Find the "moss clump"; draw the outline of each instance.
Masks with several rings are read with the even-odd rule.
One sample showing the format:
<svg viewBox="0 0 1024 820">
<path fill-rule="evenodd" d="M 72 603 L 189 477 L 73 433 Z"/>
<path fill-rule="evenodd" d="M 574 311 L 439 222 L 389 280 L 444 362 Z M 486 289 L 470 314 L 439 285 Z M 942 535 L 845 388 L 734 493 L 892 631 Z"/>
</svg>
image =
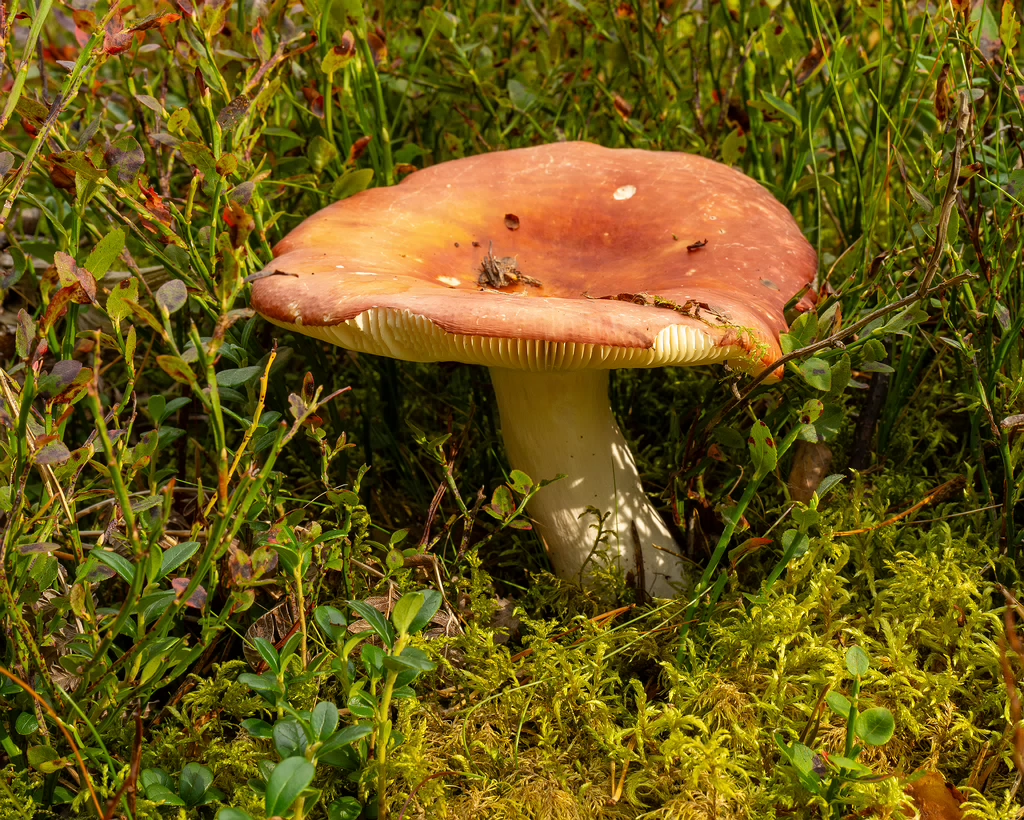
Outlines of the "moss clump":
<svg viewBox="0 0 1024 820">
<path fill-rule="evenodd" d="M 802 737 L 818 751 L 841 755 L 846 723 L 821 706 L 824 692 L 850 689 L 843 656 L 850 645 L 862 646 L 874 661 L 861 690 L 861 707 L 885 706 L 896 716 L 896 734 L 886 746 L 866 751 L 862 760 L 888 779 L 855 787 L 848 809 L 891 819 L 915 816 L 901 784 L 915 770 L 938 768 L 970 796 L 966 817 L 1009 818 L 1020 810 L 1010 795 L 1015 775 L 1001 739 L 1006 724 L 998 642 L 1002 625 L 990 570 L 996 553 L 968 531 L 955 535 L 944 523 L 927 531 L 906 527 L 851 539 L 813 538 L 810 549 L 763 600 L 730 593 L 703 633 L 691 631 L 683 668 L 674 662 L 681 604 L 636 615 L 635 610 L 607 629 L 577 614 L 567 635 L 564 620 L 522 617 L 522 651 L 496 645 L 493 631 L 477 625 L 456 641 L 460 664 L 447 663 L 439 690 L 447 698 L 428 698 L 406 721 L 410 742 L 400 751 L 392 805 L 398 808 L 416 788 L 412 802 L 423 817 L 554 818 L 766 818 L 817 815 L 827 804 L 805 792 L 779 756 L 775 735 L 789 743 Z M 536 591 L 535 600 L 558 600 L 554 589 Z M 984 783 L 978 773 L 992 769 Z"/>
</svg>

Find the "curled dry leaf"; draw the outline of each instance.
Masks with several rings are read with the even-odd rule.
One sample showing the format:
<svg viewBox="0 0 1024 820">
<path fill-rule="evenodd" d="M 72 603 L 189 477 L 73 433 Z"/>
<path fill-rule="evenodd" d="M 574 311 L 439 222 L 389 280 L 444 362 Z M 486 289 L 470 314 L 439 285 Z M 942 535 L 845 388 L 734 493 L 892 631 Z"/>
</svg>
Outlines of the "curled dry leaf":
<svg viewBox="0 0 1024 820">
<path fill-rule="evenodd" d="M 921 820 L 962 820 L 963 814 L 959 806 L 963 799 L 957 790 L 947 785 L 941 773 L 933 771 L 907 785 L 906 791 L 911 797 L 920 814 Z"/>
<path fill-rule="evenodd" d="M 828 445 L 798 440 L 795 446 L 795 455 L 788 482 L 791 496 L 793 500 L 807 504 L 829 471 L 833 457 Z"/>
<path fill-rule="evenodd" d="M 204 608 L 207 598 L 206 590 L 200 585 L 193 593 L 186 602 L 186 606 L 200 610 Z M 171 585 L 179 597 L 186 591 L 191 580 L 186 577 L 172 579 Z"/>
</svg>

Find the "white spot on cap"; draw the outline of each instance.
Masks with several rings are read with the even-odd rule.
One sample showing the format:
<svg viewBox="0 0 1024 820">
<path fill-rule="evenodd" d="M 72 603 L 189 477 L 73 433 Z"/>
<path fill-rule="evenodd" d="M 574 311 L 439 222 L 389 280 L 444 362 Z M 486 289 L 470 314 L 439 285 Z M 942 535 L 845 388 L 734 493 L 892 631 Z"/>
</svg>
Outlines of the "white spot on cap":
<svg viewBox="0 0 1024 820">
<path fill-rule="evenodd" d="M 438 281 L 442 283 L 451 287 L 458 287 L 461 285 L 461 281 L 455 277 L 445 276 L 438 276 Z"/>
<path fill-rule="evenodd" d="M 336 265 L 336 269 L 344 269 L 345 266 L 343 265 Z"/>
<path fill-rule="evenodd" d="M 371 272 L 361 272 L 355 271 L 357 272 L 353 272 L 353 275 L 362 276 L 374 276 L 378 274 Z"/>
<path fill-rule="evenodd" d="M 618 188 L 613 194 L 613 199 L 621 201 L 630 199 L 636 194 L 637 188 L 633 185 L 626 185 Z"/>
</svg>

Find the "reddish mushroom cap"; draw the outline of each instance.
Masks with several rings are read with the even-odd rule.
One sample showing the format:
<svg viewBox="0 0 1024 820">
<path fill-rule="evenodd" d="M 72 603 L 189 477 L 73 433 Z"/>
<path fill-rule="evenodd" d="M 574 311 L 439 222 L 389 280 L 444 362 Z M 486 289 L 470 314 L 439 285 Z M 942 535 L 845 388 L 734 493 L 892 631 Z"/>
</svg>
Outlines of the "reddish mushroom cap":
<svg viewBox="0 0 1024 820">
<path fill-rule="evenodd" d="M 415 173 L 395 187 L 369 190 L 319 211 L 278 244 L 267 274 L 253 284 L 252 307 L 275 323 L 358 350 L 418 361 L 444 360 L 533 369 L 694 364 L 728 359 L 757 370 L 780 356 L 778 334 L 786 329 L 783 307 L 814 279 L 817 256 L 786 209 L 762 186 L 727 166 L 689 154 L 605 148 L 577 141 L 499 152 L 439 164 Z M 514 270 L 537 283 L 514 282 L 502 288 L 480 285 L 481 269 L 493 245 L 493 257 L 515 259 Z"/>
</svg>

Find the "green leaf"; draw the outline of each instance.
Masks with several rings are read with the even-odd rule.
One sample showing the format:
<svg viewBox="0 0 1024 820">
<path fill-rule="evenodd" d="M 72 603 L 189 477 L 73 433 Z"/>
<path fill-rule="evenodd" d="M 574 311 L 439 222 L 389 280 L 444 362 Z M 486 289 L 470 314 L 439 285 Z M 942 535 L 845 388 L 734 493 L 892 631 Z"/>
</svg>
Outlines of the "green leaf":
<svg viewBox="0 0 1024 820">
<path fill-rule="evenodd" d="M 851 773 L 859 775 L 871 774 L 871 769 L 867 766 L 858 762 L 854 759 L 839 755 L 829 755 L 829 763 L 838 768 L 844 769 Z"/>
<path fill-rule="evenodd" d="M 521 471 L 513 469 L 509 474 L 508 481 L 514 491 L 522 495 L 528 494 L 533 487 L 532 479 L 525 473 Z"/>
<path fill-rule="evenodd" d="M 784 532 L 780 542 L 786 554 L 791 556 L 791 559 L 797 559 L 803 556 L 807 551 L 809 547 L 809 538 L 807 534 L 793 529 L 789 529 Z"/>
<path fill-rule="evenodd" d="M 1021 29 L 1021 25 L 1016 15 L 1013 0 L 1003 0 L 999 32 L 1003 47 L 1008 54 L 1012 54 L 1017 46 Z M 950 231 L 950 237 L 956 236 Z"/>
<path fill-rule="evenodd" d="M 748 440 L 748 444 L 755 469 L 756 477 L 762 478 L 776 468 L 778 456 L 777 447 L 770 430 L 762 420 L 756 420 L 752 428 Z"/>
<path fill-rule="evenodd" d="M 249 383 L 264 371 L 259 365 L 221 371 L 216 374 L 217 385 L 220 387 L 234 388 Z"/>
<path fill-rule="evenodd" d="M 314 707 L 310 719 L 310 723 L 315 739 L 320 742 L 326 741 L 336 730 L 339 720 L 339 712 L 337 706 L 329 701 L 322 701 Z"/>
<path fill-rule="evenodd" d="M 134 576 L 135 568 L 133 564 L 125 557 L 102 548 L 97 548 L 92 551 L 92 555 L 100 562 L 112 569 L 124 580 L 131 585 Z"/>
<path fill-rule="evenodd" d="M 147 768 L 142 771 L 139 779 L 145 794 L 149 798 L 149 789 L 154 786 L 158 785 L 170 788 L 172 784 L 172 780 L 169 774 L 162 769 L 158 768 Z"/>
<path fill-rule="evenodd" d="M 348 726 L 337 732 L 318 750 L 318 756 L 323 756 L 366 737 L 372 733 L 373 727 L 369 724 L 361 723 Z"/>
<path fill-rule="evenodd" d="M 280 685 L 275 676 L 268 673 L 257 675 L 249 673 L 243 673 L 238 676 L 238 681 L 247 685 L 255 691 L 264 695 L 274 694 L 278 695 L 282 693 Z"/>
<path fill-rule="evenodd" d="M 182 806 L 186 805 L 184 801 L 168 787 L 161 784 L 156 784 L 146 790 L 146 798 L 156 803 L 164 805 Z"/>
<path fill-rule="evenodd" d="M 34 733 L 39 727 L 39 723 L 35 715 L 30 712 L 21 712 L 15 722 L 15 731 L 20 735 L 29 735 Z"/>
<path fill-rule="evenodd" d="M 830 692 L 826 697 L 826 702 L 830 709 L 838 716 L 844 719 L 848 719 L 851 711 L 852 705 L 848 698 L 837 692 Z"/>
<path fill-rule="evenodd" d="M 276 750 L 282 758 L 297 757 L 304 757 L 308 744 L 308 738 L 305 731 L 297 719 L 287 718 L 276 722 L 273 728 L 273 738 Z"/>
<path fill-rule="evenodd" d="M 155 295 L 155 299 L 162 312 L 169 316 L 184 306 L 188 298 L 187 286 L 180 280 L 174 279 L 166 282 L 158 289 Z"/>
<path fill-rule="evenodd" d="M 328 820 L 357 820 L 362 810 L 362 805 L 353 797 L 345 797 L 333 802 L 328 808 Z"/>
<path fill-rule="evenodd" d="M 398 656 L 387 656 L 384 664 L 394 671 L 401 671 L 402 668 L 413 669 L 419 672 L 426 672 L 431 671 L 435 668 L 435 664 L 431 662 L 425 652 L 415 647 L 408 647 Z"/>
<path fill-rule="evenodd" d="M 182 543 L 170 548 L 163 554 L 159 571 L 158 578 L 162 578 L 188 561 L 196 552 L 200 546 L 199 542 L 192 541 Z"/>
<path fill-rule="evenodd" d="M 362 647 L 361 654 L 361 658 L 366 668 L 367 675 L 372 679 L 376 679 L 382 677 L 384 666 L 384 653 L 379 647 L 372 644 L 366 644 Z"/>
<path fill-rule="evenodd" d="M 372 696 L 364 690 L 358 690 L 351 694 L 347 703 L 347 707 L 352 714 L 359 718 L 370 718 L 374 717 L 376 709 L 376 703 Z"/>
<path fill-rule="evenodd" d="M 816 389 L 823 391 L 828 391 L 831 387 L 831 369 L 826 361 L 817 357 L 812 357 L 799 364 L 799 370 L 803 378 L 808 384 Z"/>
<path fill-rule="evenodd" d="M 841 474 L 830 474 L 823 479 L 816 491 L 816 494 L 819 499 L 823 499 L 831 490 L 845 479 L 845 476 Z"/>
<path fill-rule="evenodd" d="M 373 179 L 374 174 L 373 169 L 362 169 L 347 172 L 334 183 L 331 190 L 330 198 L 335 201 L 347 198 L 368 188 Z"/>
<path fill-rule="evenodd" d="M 441 593 L 435 590 L 424 590 L 419 593 L 423 596 L 424 602 L 415 618 L 410 625 L 408 630 L 410 634 L 416 634 L 429 624 L 439 609 L 443 601 Z"/>
<path fill-rule="evenodd" d="M 281 667 L 281 663 L 279 655 L 273 643 L 262 637 L 257 637 L 253 639 L 254 647 L 266 663 L 270 671 L 276 676 L 280 673 Z"/>
<path fill-rule="evenodd" d="M 242 721 L 240 725 L 244 729 L 253 737 L 264 739 L 271 739 L 273 736 L 273 728 L 270 724 L 263 720 L 254 718 L 250 718 Z"/>
<path fill-rule="evenodd" d="M 511 492 L 508 487 L 503 485 L 496 488 L 492 496 L 491 505 L 495 513 L 498 513 L 502 518 L 506 518 L 514 512 L 515 507 Z"/>
<path fill-rule="evenodd" d="M 864 711 L 858 716 L 855 726 L 855 733 L 865 744 L 872 746 L 882 746 L 892 738 L 895 728 L 895 724 L 893 716 L 889 710 L 881 707 L 876 707 Z"/>
<path fill-rule="evenodd" d="M 851 675 L 855 677 L 861 677 L 866 674 L 870 667 L 870 659 L 866 652 L 858 646 L 854 646 L 849 648 L 845 656 L 845 660 L 846 666 Z"/>
<path fill-rule="evenodd" d="M 210 769 L 194 761 L 185 765 L 179 778 L 179 795 L 187 806 L 196 806 L 202 804 L 205 794 L 213 783 L 214 775 Z"/>
<path fill-rule="evenodd" d="M 405 595 L 397 602 L 391 616 L 392 623 L 399 634 L 406 634 L 411 624 L 422 607 L 424 602 L 423 594 L 413 592 Z"/>
<path fill-rule="evenodd" d="M 64 768 L 68 763 L 67 759 L 61 758 L 56 750 L 47 745 L 37 745 L 27 748 L 27 759 L 30 766 L 44 774 L 51 774 Z"/>
<path fill-rule="evenodd" d="M 314 765 L 304 758 L 295 756 L 286 759 L 276 766 L 267 783 L 265 801 L 267 817 L 284 816 L 301 793 L 312 781 L 315 771 Z"/>
<path fill-rule="evenodd" d="M 348 605 L 368 623 L 372 629 L 388 647 L 393 646 L 395 638 L 394 630 L 383 614 L 372 606 L 364 602 L 358 601 L 348 601 Z"/>
<path fill-rule="evenodd" d="M 531 107 L 536 101 L 538 97 L 536 93 L 529 89 L 522 83 L 514 79 L 509 79 L 506 86 L 509 97 L 515 108 L 521 111 L 525 111 Z"/>
<path fill-rule="evenodd" d="M 253 818 L 246 812 L 240 809 L 234 808 L 222 808 L 216 816 L 216 820 L 253 820 Z"/>
<path fill-rule="evenodd" d="M 99 281 L 106 274 L 123 249 L 125 242 L 125 234 L 120 228 L 116 228 L 100 240 L 86 259 L 85 266 Z"/>
<path fill-rule="evenodd" d="M 852 373 L 851 359 L 849 353 L 843 353 L 831 368 L 831 387 L 826 398 L 827 401 L 833 401 L 841 395 L 849 383 Z"/>
<path fill-rule="evenodd" d="M 762 91 L 762 96 L 767 103 L 782 114 L 799 128 L 801 124 L 800 116 L 796 110 L 791 104 L 772 94 Z"/>
<path fill-rule="evenodd" d="M 325 635 L 336 641 L 343 639 L 347 633 L 347 620 L 344 613 L 334 607 L 326 606 L 319 606 L 314 611 L 314 618 Z"/>
<path fill-rule="evenodd" d="M 338 148 L 331 142 L 319 135 L 315 135 L 312 139 L 307 150 L 307 154 L 313 169 L 316 174 L 321 174 L 324 168 L 338 157 Z"/>
</svg>

